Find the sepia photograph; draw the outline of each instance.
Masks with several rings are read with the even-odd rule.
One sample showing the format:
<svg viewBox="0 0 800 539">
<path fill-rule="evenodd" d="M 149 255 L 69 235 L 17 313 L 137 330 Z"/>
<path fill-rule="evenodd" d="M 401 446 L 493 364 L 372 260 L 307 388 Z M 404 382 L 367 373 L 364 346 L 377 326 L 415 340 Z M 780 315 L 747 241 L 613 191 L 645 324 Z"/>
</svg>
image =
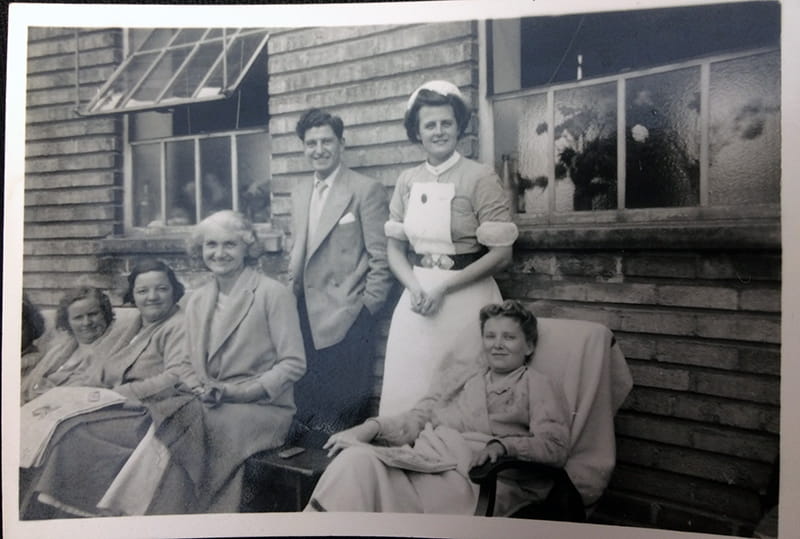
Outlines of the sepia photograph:
<svg viewBox="0 0 800 539">
<path fill-rule="evenodd" d="M 797 224 L 786 179 L 797 163 L 797 72 L 787 62 L 798 9 L 780 1 L 444 1 L 300 5 L 169 5 L 13 4 L 9 5 L 4 217 L 2 426 L 3 534 L 7 537 L 188 537 L 326 535 L 462 537 L 756 537 L 793 537 L 798 467 L 789 461 L 797 424 L 790 416 L 797 367 L 782 362 L 799 338 L 787 323 L 798 316 L 788 294 Z"/>
</svg>

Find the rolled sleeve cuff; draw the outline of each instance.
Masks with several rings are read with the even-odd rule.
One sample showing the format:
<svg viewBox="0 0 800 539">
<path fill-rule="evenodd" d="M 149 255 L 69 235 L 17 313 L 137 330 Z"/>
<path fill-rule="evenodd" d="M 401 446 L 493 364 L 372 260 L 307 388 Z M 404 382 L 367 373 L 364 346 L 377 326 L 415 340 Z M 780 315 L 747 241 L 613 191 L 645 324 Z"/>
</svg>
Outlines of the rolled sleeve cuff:
<svg viewBox="0 0 800 539">
<path fill-rule="evenodd" d="M 384 228 L 385 235 L 394 239 L 402 241 L 409 241 L 406 235 L 403 227 L 403 223 L 394 220 L 390 220 L 385 223 Z"/>
<path fill-rule="evenodd" d="M 498 247 L 511 246 L 516 240 L 518 236 L 518 229 L 515 223 L 509 222 L 484 222 L 477 228 L 476 235 L 478 242 L 488 247 Z"/>
</svg>

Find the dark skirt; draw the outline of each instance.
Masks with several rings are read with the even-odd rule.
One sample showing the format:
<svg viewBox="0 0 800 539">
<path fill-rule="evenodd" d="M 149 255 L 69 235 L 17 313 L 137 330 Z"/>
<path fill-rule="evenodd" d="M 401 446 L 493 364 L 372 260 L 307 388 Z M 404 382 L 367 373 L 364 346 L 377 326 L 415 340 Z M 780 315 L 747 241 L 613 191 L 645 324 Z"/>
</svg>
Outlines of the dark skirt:
<svg viewBox="0 0 800 539">
<path fill-rule="evenodd" d="M 151 418 L 145 409 L 126 409 L 119 406 L 100 410 L 69 419 L 58 426 L 49 445 L 42 466 L 22 471 L 20 489 L 20 518 L 37 518 L 36 501 L 39 494 L 45 494 L 66 505 L 91 514 L 97 514 L 97 504 L 150 426 Z"/>
</svg>

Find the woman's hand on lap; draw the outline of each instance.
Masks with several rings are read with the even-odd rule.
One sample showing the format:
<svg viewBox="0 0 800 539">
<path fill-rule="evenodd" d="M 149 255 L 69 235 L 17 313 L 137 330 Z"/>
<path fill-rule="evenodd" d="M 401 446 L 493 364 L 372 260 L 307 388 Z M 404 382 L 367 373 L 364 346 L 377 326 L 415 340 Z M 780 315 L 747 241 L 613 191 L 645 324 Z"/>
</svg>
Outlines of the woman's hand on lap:
<svg viewBox="0 0 800 539">
<path fill-rule="evenodd" d="M 329 449 L 328 456 L 332 457 L 344 448 L 360 443 L 367 443 L 373 440 L 378 433 L 379 429 L 379 424 L 373 420 L 368 420 L 361 424 L 331 435 L 323 446 L 323 449 Z"/>
<path fill-rule="evenodd" d="M 258 401 L 267 398 L 267 392 L 259 382 L 255 381 L 251 381 L 240 384 L 232 384 L 228 383 L 223 385 L 223 400 L 228 402 L 241 403 L 248 403 Z"/>
</svg>

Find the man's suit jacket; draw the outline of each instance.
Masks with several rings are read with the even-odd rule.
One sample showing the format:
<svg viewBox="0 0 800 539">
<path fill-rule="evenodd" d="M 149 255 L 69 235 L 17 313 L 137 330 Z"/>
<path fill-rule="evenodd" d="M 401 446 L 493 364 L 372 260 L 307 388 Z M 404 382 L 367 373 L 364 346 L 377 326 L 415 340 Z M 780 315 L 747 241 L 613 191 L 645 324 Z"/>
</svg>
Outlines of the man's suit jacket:
<svg viewBox="0 0 800 539">
<path fill-rule="evenodd" d="M 374 315 L 380 310 L 387 298 L 393 282 L 387 259 L 384 225 L 388 218 L 388 207 L 385 190 L 381 183 L 351 170 L 342 165 L 329 191 L 313 238 L 308 238 L 309 206 L 313 188 L 313 177 L 305 178 L 298 183 L 293 193 L 294 242 L 289 269 L 295 294 L 304 295 L 315 349 L 319 350 L 336 344 L 342 340 L 364 306 Z"/>
</svg>

